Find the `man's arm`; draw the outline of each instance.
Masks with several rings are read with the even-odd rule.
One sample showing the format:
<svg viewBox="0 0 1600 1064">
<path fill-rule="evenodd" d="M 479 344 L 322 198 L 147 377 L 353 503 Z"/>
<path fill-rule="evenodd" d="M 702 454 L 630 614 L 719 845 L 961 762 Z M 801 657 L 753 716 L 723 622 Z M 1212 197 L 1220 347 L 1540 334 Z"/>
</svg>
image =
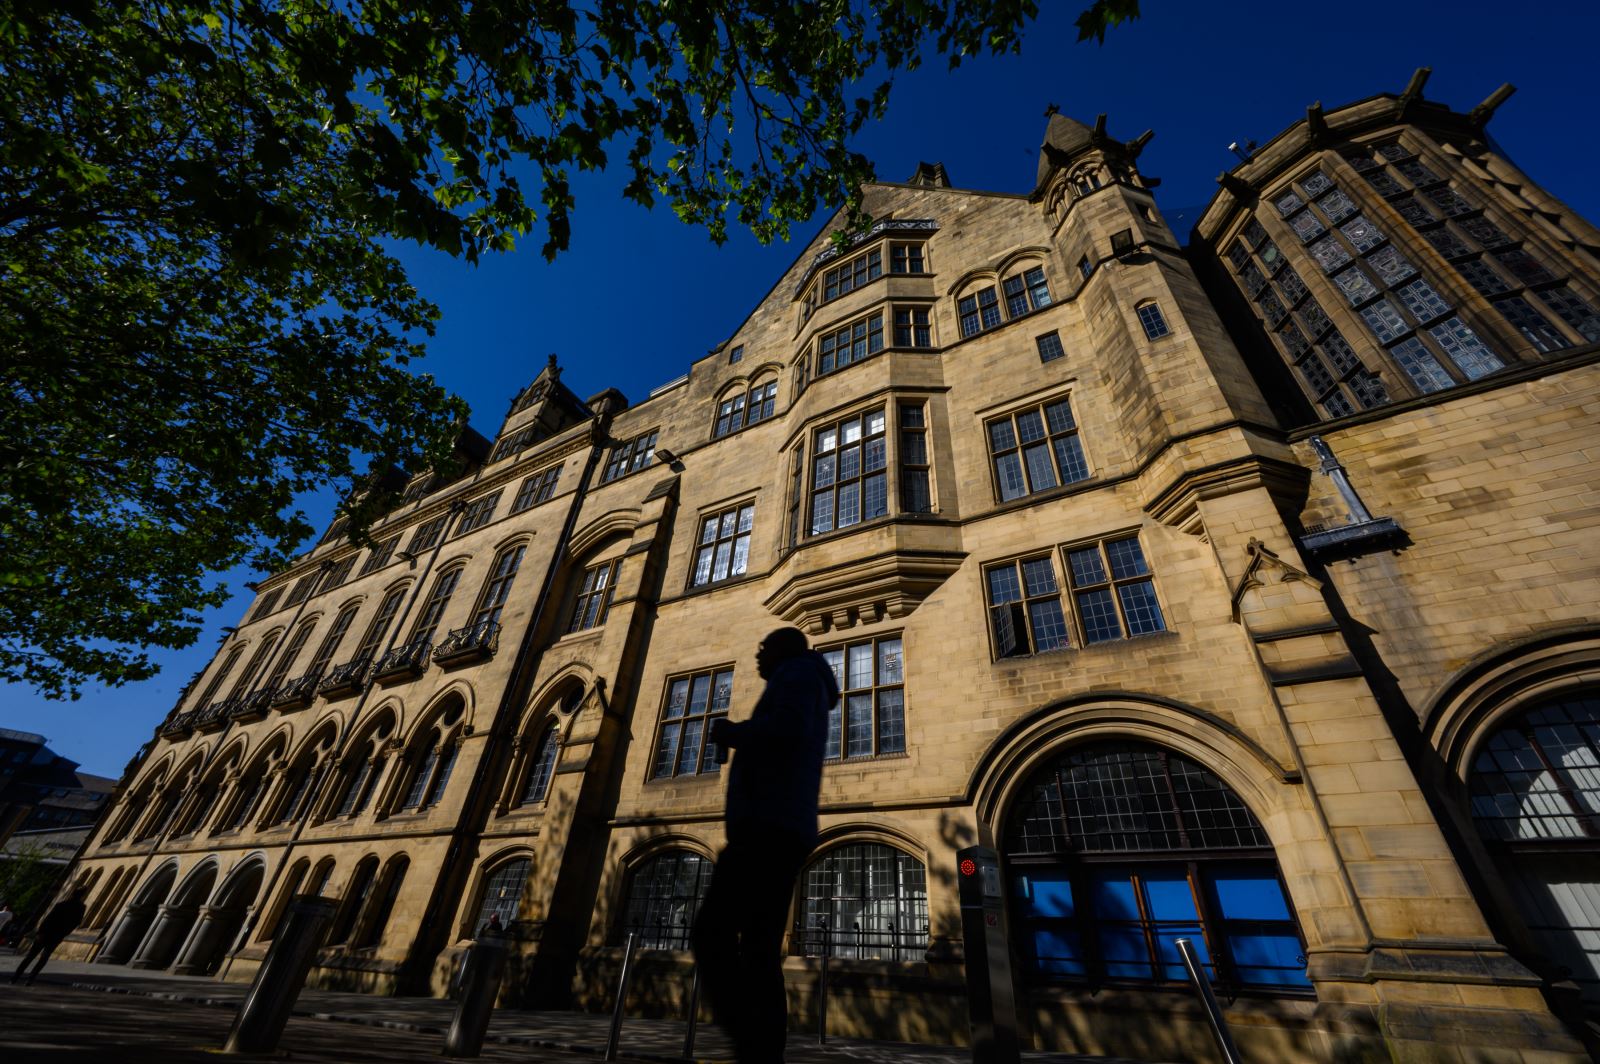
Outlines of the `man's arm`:
<svg viewBox="0 0 1600 1064">
<path fill-rule="evenodd" d="M 779 666 L 748 721 L 734 722 L 722 717 L 713 723 L 709 739 L 736 748 L 771 747 L 798 741 L 805 735 L 806 722 L 805 718 L 817 693 L 814 689 L 816 682 L 804 664 L 789 662 Z"/>
</svg>

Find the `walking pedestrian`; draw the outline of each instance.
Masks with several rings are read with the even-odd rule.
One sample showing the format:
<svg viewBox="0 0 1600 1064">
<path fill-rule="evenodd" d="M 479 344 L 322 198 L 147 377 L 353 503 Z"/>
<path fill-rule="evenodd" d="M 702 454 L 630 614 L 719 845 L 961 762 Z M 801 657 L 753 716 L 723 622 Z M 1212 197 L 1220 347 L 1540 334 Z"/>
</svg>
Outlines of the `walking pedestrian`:
<svg viewBox="0 0 1600 1064">
<path fill-rule="evenodd" d="M 6 942 L 8 936 L 7 927 L 11 924 L 14 919 L 14 914 L 8 902 L 0 901 L 0 946 Z"/>
<path fill-rule="evenodd" d="M 50 957 L 55 948 L 82 922 L 86 912 L 84 900 L 88 892 L 87 887 L 77 887 L 70 896 L 53 907 L 36 928 L 31 949 L 13 974 L 13 983 L 20 981 L 28 965 L 38 958 L 32 974 L 27 977 L 26 984 L 31 985 Z"/>
<path fill-rule="evenodd" d="M 780 950 L 794 883 L 816 841 L 819 792 L 829 711 L 839 698 L 839 686 L 825 658 L 809 649 L 804 633 L 792 627 L 772 631 L 758 647 L 757 670 L 768 682 L 748 721 L 715 720 L 708 737 L 723 749 L 733 748 L 725 812 L 726 845 L 716 861 L 710 886 L 695 925 L 695 955 L 713 1014 L 732 1038 L 739 1064 L 782 1064 L 788 1016 Z"/>
</svg>

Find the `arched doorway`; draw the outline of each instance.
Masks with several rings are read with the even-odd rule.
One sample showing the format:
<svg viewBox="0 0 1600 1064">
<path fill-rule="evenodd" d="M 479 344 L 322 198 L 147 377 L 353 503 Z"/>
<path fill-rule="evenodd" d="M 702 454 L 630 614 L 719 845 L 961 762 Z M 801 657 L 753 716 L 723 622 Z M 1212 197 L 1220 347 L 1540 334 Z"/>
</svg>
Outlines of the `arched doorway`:
<svg viewBox="0 0 1600 1064">
<path fill-rule="evenodd" d="M 1471 814 L 1522 919 L 1536 944 L 1556 968 L 1578 985 L 1590 1010 L 1600 1007 L 1600 691 L 1588 689 L 1540 702 L 1503 720 L 1476 750 L 1468 777 Z"/>
<path fill-rule="evenodd" d="M 237 940 L 248 916 L 252 911 L 264 877 L 264 863 L 257 858 L 232 874 L 209 903 L 200 908 L 197 922 L 179 953 L 173 969 L 176 974 L 206 975 L 216 971 Z"/>
<path fill-rule="evenodd" d="M 177 863 L 169 863 L 157 870 L 127 905 L 108 937 L 105 945 L 97 959 L 98 963 L 115 964 L 127 963 L 147 934 L 160 906 L 164 903 L 176 879 Z"/>
<path fill-rule="evenodd" d="M 169 900 L 160 906 L 154 921 L 129 963 L 130 968 L 161 969 L 170 965 L 192 929 L 201 907 L 210 895 L 216 881 L 217 867 L 214 860 L 208 860 L 180 885 Z"/>
<path fill-rule="evenodd" d="M 1009 817 L 1003 839 L 1005 867 L 1010 879 L 1013 937 L 1025 977 L 1036 983 L 1076 983 L 1094 986 L 1179 984 L 1187 978 L 1175 940 L 1190 938 L 1218 986 L 1278 993 L 1306 993 L 1311 989 L 1302 942 L 1270 842 L 1258 819 L 1216 775 L 1178 752 L 1144 742 L 1105 741 L 1069 748 L 1034 771 Z"/>
</svg>

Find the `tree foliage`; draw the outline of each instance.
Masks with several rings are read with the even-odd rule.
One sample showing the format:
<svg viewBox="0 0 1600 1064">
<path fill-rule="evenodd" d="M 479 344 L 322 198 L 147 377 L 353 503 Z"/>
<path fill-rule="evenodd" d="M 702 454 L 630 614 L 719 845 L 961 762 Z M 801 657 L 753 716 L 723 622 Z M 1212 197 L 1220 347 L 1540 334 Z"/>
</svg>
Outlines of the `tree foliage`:
<svg viewBox="0 0 1600 1064">
<path fill-rule="evenodd" d="M 561 2 L 536 0 L 0 0 L 0 409 L 8 426 L 0 446 L 0 679 L 23 680 L 58 698 L 92 680 L 113 685 L 153 674 L 143 646 L 180 647 L 196 638 L 199 611 L 226 598 L 206 575 L 246 561 L 265 569 L 282 564 L 310 530 L 293 500 L 306 490 L 357 486 L 365 464 L 413 468 L 444 453 L 466 410 L 427 377 L 411 372 L 437 317 L 381 241 L 411 240 L 473 261 L 533 236 L 549 258 L 568 246 L 575 174 L 609 167 L 625 171 L 625 196 L 646 206 L 662 202 L 720 242 L 731 220 L 772 241 L 822 205 L 850 204 L 871 167 L 849 144 L 865 123 L 884 114 L 894 76 L 937 54 L 954 66 L 970 55 L 1017 51 L 1034 0 L 690 0 Z M 1098 0 L 1082 33 L 1127 18 L 1131 0 Z"/>
</svg>

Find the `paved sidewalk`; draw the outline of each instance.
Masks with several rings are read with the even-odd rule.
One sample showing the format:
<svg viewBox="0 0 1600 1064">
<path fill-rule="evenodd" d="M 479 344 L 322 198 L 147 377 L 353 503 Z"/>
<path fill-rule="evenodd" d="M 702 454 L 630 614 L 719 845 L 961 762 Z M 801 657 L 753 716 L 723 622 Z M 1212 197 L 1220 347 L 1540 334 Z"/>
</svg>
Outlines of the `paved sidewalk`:
<svg viewBox="0 0 1600 1064">
<path fill-rule="evenodd" d="M 49 965 L 37 984 L 70 987 L 81 991 L 134 996 L 166 1002 L 233 1010 L 239 1006 L 248 985 L 106 965 L 60 962 Z M 454 1012 L 453 1001 L 414 997 L 399 998 L 305 989 L 297 1001 L 294 1016 L 361 1025 L 427 1036 L 414 1042 L 436 1055 Z M 538 1047 L 597 1057 L 604 1054 L 610 1015 L 578 1012 L 500 1009 L 495 1012 L 488 1032 L 488 1045 Z M 831 1038 L 826 1046 L 817 1046 L 814 1036 L 791 1033 L 786 1056 L 789 1064 L 843 1064 L 862 1061 L 877 1064 L 967 1064 L 971 1058 L 966 1048 Z M 628 1018 L 624 1023 L 619 1054 L 630 1059 L 681 1063 L 686 1029 L 684 1022 Z M 730 1045 L 717 1027 L 701 1023 L 694 1048 L 696 1059 L 732 1061 Z M 1031 1064 L 1136 1064 L 1118 1058 L 1031 1052 L 1022 1057 Z M 13 955 L 0 955 L 0 989 L 10 990 L 10 976 L 19 960 Z M 8 1039 L 0 1029 L 0 1050 Z M 352 1044 L 366 1037 L 352 1033 Z"/>
</svg>

